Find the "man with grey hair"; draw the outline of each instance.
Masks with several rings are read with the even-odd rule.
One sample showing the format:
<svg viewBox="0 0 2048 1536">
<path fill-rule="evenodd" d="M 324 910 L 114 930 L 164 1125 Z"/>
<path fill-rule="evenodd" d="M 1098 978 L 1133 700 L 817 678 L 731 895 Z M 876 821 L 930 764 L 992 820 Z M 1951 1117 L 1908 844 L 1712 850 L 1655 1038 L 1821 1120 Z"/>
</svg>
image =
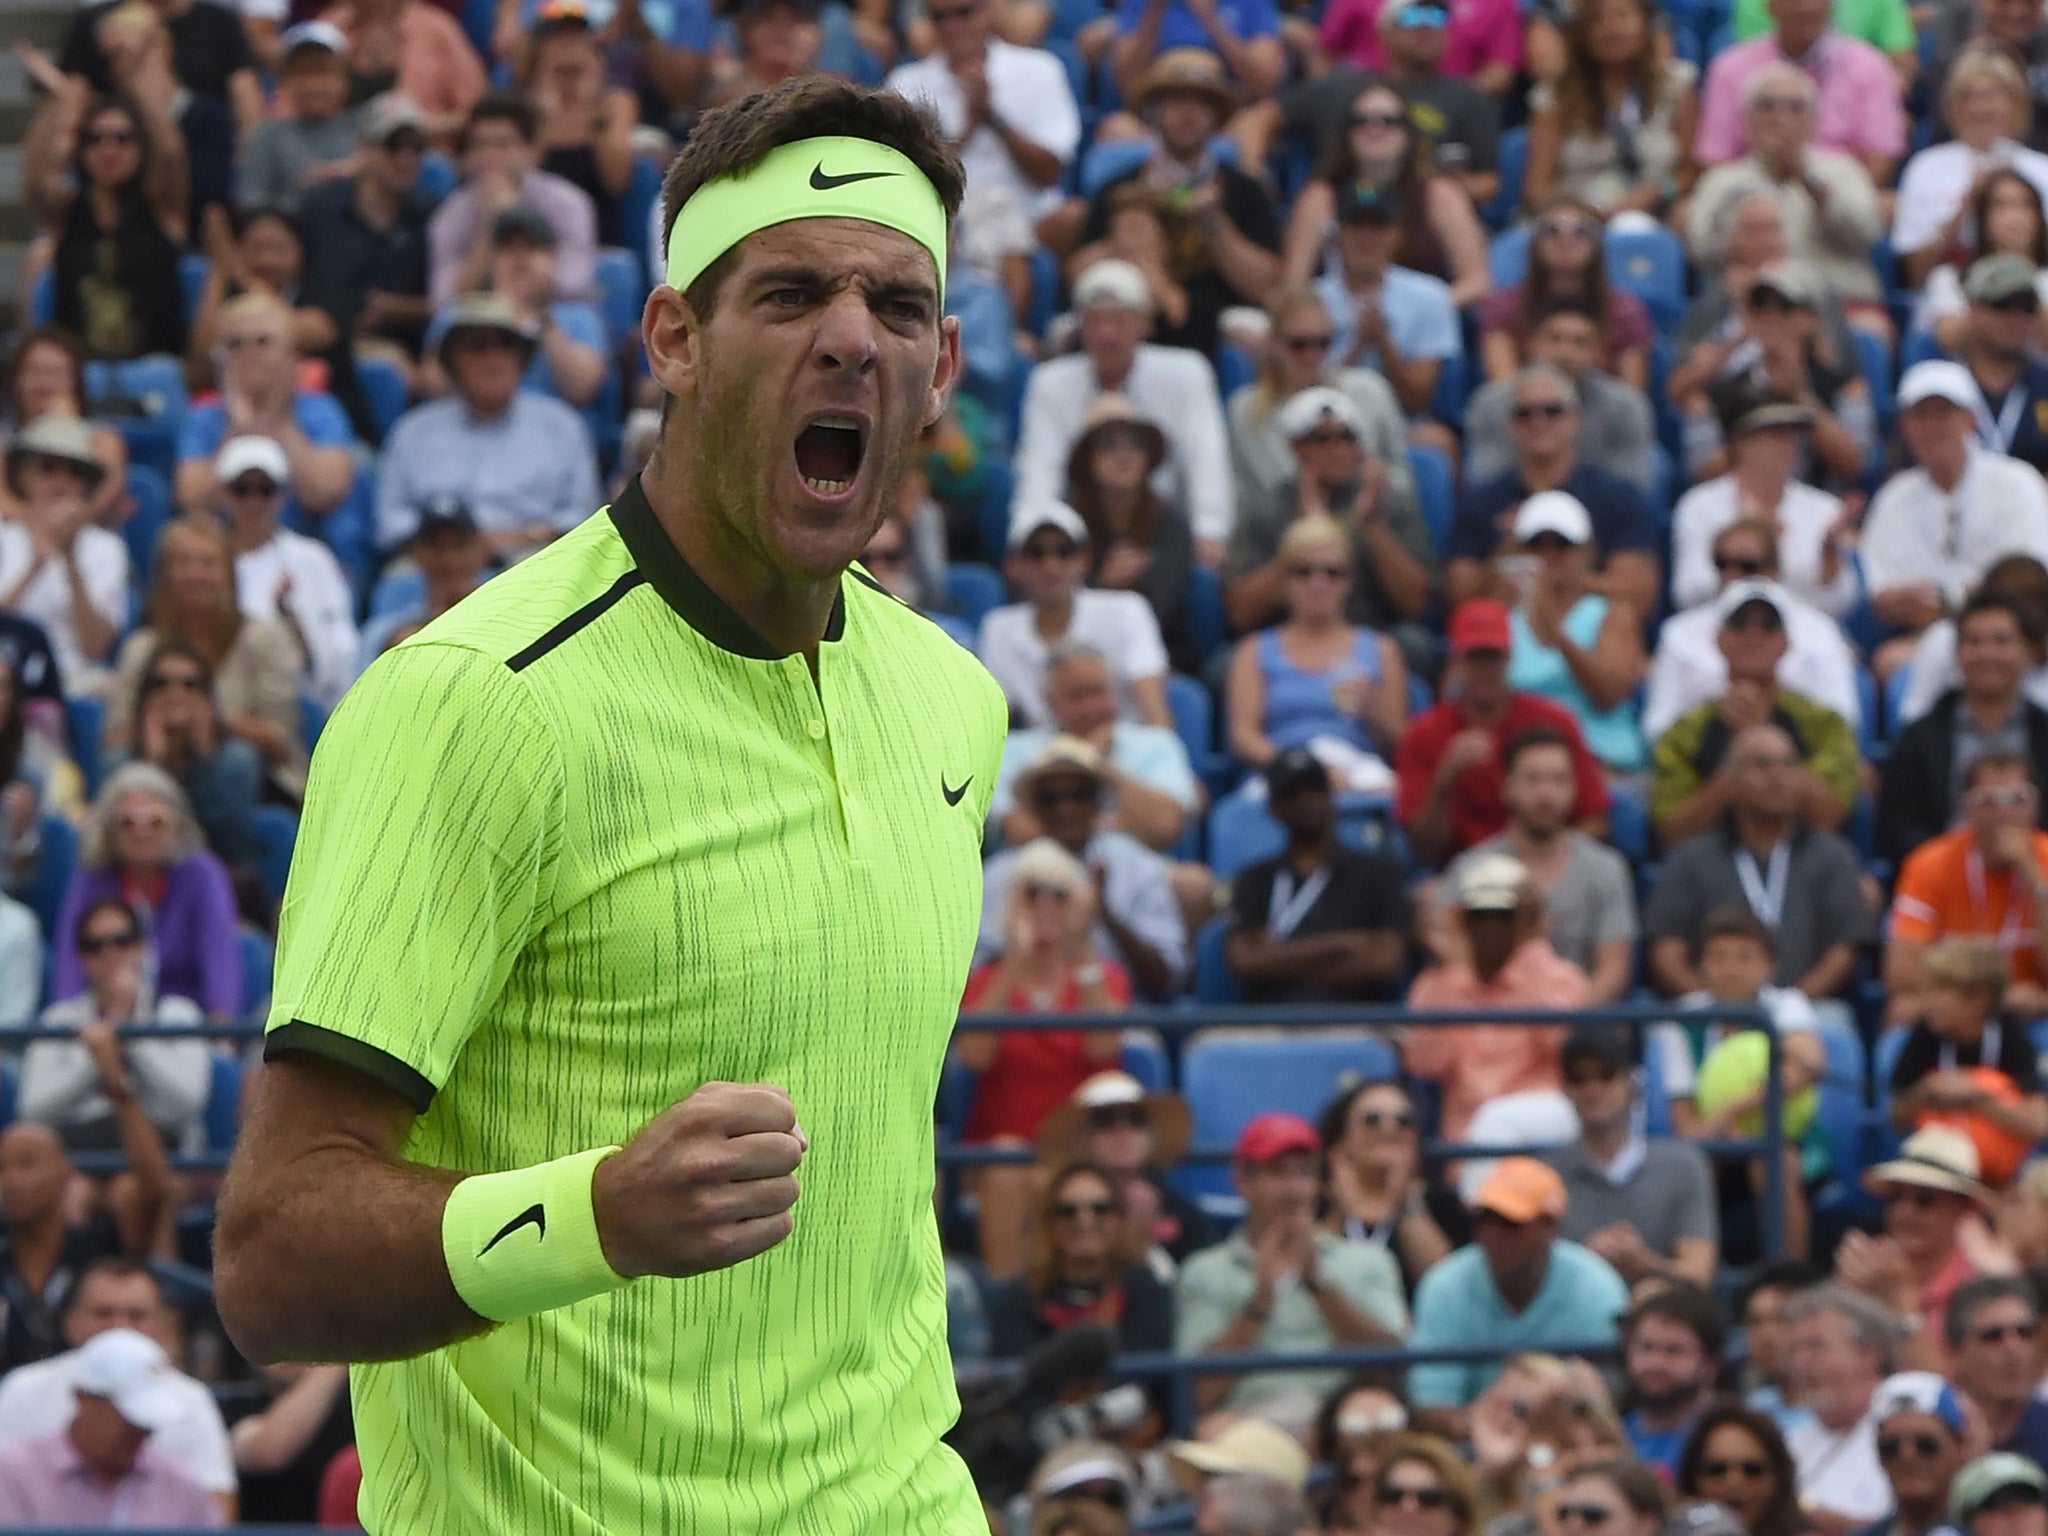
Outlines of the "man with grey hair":
<svg viewBox="0 0 2048 1536">
<path fill-rule="evenodd" d="M 1102 393 L 1118 392 L 1161 427 L 1168 449 L 1154 480 L 1155 488 L 1187 510 L 1199 559 L 1212 569 L 1220 564 L 1236 517 L 1226 426 L 1215 374 L 1207 360 L 1192 350 L 1148 342 L 1154 303 L 1143 273 L 1129 262 L 1112 258 L 1093 263 L 1075 279 L 1073 294 L 1083 350 L 1042 362 L 1032 371 L 1024 400 L 1015 460 L 1017 505 L 1032 506 L 1063 499 L 1069 454 L 1081 435 L 1087 407 Z"/>
<path fill-rule="evenodd" d="M 1585 298 L 1560 295 L 1533 309 L 1527 320 L 1527 352 L 1532 361 L 1559 369 L 1572 381 L 1581 406 L 1575 454 L 1650 493 L 1656 484 L 1654 411 L 1644 393 L 1603 369 L 1602 320 Z M 1465 435 L 1467 482 L 1478 483 L 1506 473 L 1513 464 L 1513 438 L 1510 427 L 1516 379 L 1492 380 L 1476 393 L 1468 406 Z"/>
<path fill-rule="evenodd" d="M 1748 293 L 1756 275 L 1767 266 L 1786 260 L 1790 249 L 1786 197 L 1777 185 L 1756 181 L 1731 197 L 1725 220 L 1718 274 L 1710 274 L 1682 319 L 1673 343 L 1673 357 L 1683 362 L 1691 361 L 1704 343 L 1732 348 L 1743 336 L 1739 297 Z M 1830 286 L 1821 283 L 1817 303 L 1822 335 L 1832 356 L 1853 360 L 1854 348 L 1839 298 Z"/>
<path fill-rule="evenodd" d="M 1514 554 L 1511 526 L 1515 508 L 1542 490 L 1566 490 L 1588 511 L 1599 563 L 1590 585 L 1599 595 L 1626 600 L 1639 615 L 1654 612 L 1661 585 L 1661 537 L 1644 492 L 1606 467 L 1583 459 L 1577 448 L 1582 418 L 1581 394 L 1570 374 L 1552 364 L 1532 361 L 1513 376 L 1509 410 L 1514 459 L 1511 469 L 1486 481 L 1469 483 L 1458 507 L 1451 534 L 1446 579 L 1446 606 L 1452 608 L 1473 597 L 1491 597 L 1513 606 L 1521 595 L 1510 569 L 1500 557 Z"/>
<path fill-rule="evenodd" d="M 1235 1475 L 1209 1478 L 1205 1484 L 1194 1527 L 1198 1536 L 1297 1536 L 1309 1528 L 1309 1513 L 1299 1493 L 1271 1479 L 1257 1476 Z"/>
<path fill-rule="evenodd" d="M 1832 1282 L 1799 1294 L 1784 1310 L 1788 1334 L 1788 1395 L 1812 1415 L 1793 1426 L 1785 1440 L 1794 1460 L 1799 1501 L 1811 1525 L 1825 1536 L 1838 1536 L 1885 1518 L 1893 1510 L 1891 1493 L 1878 1452 L 1873 1402 L 1880 1384 L 1889 1376 L 1900 1331 L 1899 1320 L 1878 1301 Z"/>
<path fill-rule="evenodd" d="M 1743 105 L 1749 152 L 1708 170 L 1694 191 L 1685 232 L 1694 263 L 1713 270 L 1726 261 L 1736 206 L 1743 195 L 1763 188 L 1775 192 L 1782 215 L 1786 255 L 1810 264 L 1833 291 L 1850 300 L 1877 301 L 1883 289 L 1867 252 L 1884 228 L 1878 192 L 1863 164 L 1853 155 L 1813 145 L 1817 90 L 1810 76 L 1788 60 L 1766 65 L 1747 83 Z"/>
</svg>

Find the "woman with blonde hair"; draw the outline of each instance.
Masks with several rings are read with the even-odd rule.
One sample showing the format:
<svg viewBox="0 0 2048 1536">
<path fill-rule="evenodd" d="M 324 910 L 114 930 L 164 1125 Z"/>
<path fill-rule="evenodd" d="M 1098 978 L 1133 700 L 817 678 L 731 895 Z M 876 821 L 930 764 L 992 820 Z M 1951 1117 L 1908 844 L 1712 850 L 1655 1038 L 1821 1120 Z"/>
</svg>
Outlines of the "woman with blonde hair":
<svg viewBox="0 0 2048 1536">
<path fill-rule="evenodd" d="M 1972 214 L 1973 192 L 1987 172 L 2009 166 L 2048 198 L 2048 157 L 2025 146 L 2034 104 L 2025 76 L 2005 51 L 1995 46 L 1970 46 L 1959 55 L 1949 71 L 1943 93 L 1943 119 L 1954 137 L 1913 154 L 1901 172 L 1891 241 L 1908 287 L 1918 287 L 1961 243 L 1978 241 L 1982 235 L 1968 227 Z"/>
<path fill-rule="evenodd" d="M 159 538 L 143 627 L 128 637 L 119 651 L 107 717 L 106 746 L 114 751 L 131 751 L 137 701 L 151 659 L 167 641 L 181 641 L 212 668 L 215 700 L 226 734 L 248 742 L 261 756 L 269 782 L 294 801 L 304 792 L 306 753 L 301 737 L 299 693 L 306 676 L 306 658 L 294 631 L 280 621 L 245 617 L 238 606 L 231 545 L 224 527 L 215 519 L 186 516 L 167 523 Z"/>
<path fill-rule="evenodd" d="M 1277 626 L 1245 636 L 1235 647 L 1227 673 L 1225 703 L 1229 744 L 1233 755 L 1251 767 L 1262 767 L 1283 750 L 1329 738 L 1354 753 L 1390 759 L 1407 717 L 1407 669 L 1398 646 L 1386 635 L 1347 622 L 1344 605 L 1354 573 L 1354 545 L 1348 529 L 1331 517 L 1302 517 L 1287 527 L 1280 544 L 1286 616 Z"/>
<path fill-rule="evenodd" d="M 1297 475 L 1297 461 L 1279 417 L 1281 406 L 1304 390 L 1324 384 L 1349 398 L 1363 422 L 1362 443 L 1386 468 L 1387 486 L 1383 494 L 1397 493 L 1412 499 L 1416 492 L 1406 456 L 1408 437 L 1405 417 L 1389 384 L 1372 370 L 1336 366 L 1332 351 L 1333 321 L 1315 288 L 1304 284 L 1279 287 L 1266 301 L 1269 330 L 1261 355 L 1258 376 L 1232 393 L 1225 409 L 1238 508 L 1269 500 Z"/>
<path fill-rule="evenodd" d="M 207 848 L 186 796 L 171 775 L 154 765 L 133 761 L 113 771 L 97 796 L 84 831 L 79 861 L 57 921 L 51 995 L 56 1002 L 81 994 L 86 985 L 76 938 L 80 916 L 94 903 L 109 896 L 124 899 L 141 914 L 155 965 L 150 978 L 154 995 L 188 997 L 214 1019 L 237 1019 L 243 1002 L 236 904 L 226 868 Z"/>
</svg>

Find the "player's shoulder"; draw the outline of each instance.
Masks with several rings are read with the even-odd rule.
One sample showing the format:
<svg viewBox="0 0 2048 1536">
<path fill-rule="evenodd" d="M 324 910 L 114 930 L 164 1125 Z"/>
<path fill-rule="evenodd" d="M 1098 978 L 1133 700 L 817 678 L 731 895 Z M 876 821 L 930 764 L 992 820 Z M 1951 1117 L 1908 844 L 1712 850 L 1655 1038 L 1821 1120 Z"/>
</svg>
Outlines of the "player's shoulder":
<svg viewBox="0 0 2048 1536">
<path fill-rule="evenodd" d="M 554 649 L 569 627 L 592 622 L 617 601 L 637 569 L 607 513 L 597 512 L 556 541 L 497 575 L 395 649 L 434 644 L 469 649 L 512 669 L 541 648 Z"/>
<path fill-rule="evenodd" d="M 907 678 L 917 680 L 920 687 L 929 687 L 936 683 L 953 692 L 964 692 L 1006 716 L 1007 708 L 1001 689 L 979 658 L 929 618 L 892 595 L 859 566 L 848 569 L 842 588 L 851 621 L 860 627 L 865 648 L 879 651 Z"/>
</svg>

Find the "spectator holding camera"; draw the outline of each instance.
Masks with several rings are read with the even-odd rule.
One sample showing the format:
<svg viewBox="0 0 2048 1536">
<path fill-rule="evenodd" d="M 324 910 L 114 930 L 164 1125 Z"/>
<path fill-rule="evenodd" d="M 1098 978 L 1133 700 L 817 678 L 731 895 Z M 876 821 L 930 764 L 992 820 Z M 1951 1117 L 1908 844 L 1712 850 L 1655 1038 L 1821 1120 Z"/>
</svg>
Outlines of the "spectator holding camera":
<svg viewBox="0 0 2048 1536">
<path fill-rule="evenodd" d="M 128 736 L 132 758 L 164 770 L 184 789 L 209 846 L 233 871 L 252 867 L 257 856 L 254 811 L 262 796 L 264 771 L 261 756 L 253 744 L 226 731 L 216 697 L 213 670 L 203 655 L 184 640 L 171 639 L 158 644 L 147 658 L 135 704 L 136 717 Z"/>
</svg>

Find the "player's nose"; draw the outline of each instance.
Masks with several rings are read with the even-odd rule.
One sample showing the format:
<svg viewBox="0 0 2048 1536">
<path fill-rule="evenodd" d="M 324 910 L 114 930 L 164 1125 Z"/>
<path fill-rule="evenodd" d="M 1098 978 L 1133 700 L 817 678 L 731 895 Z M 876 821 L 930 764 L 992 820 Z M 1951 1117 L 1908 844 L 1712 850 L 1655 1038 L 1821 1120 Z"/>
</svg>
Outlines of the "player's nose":
<svg viewBox="0 0 2048 1536">
<path fill-rule="evenodd" d="M 821 365 L 831 370 L 858 374 L 872 369 L 879 354 L 879 336 L 876 318 L 861 293 L 850 289 L 837 293 L 824 309 L 814 343 L 814 354 Z"/>
</svg>

